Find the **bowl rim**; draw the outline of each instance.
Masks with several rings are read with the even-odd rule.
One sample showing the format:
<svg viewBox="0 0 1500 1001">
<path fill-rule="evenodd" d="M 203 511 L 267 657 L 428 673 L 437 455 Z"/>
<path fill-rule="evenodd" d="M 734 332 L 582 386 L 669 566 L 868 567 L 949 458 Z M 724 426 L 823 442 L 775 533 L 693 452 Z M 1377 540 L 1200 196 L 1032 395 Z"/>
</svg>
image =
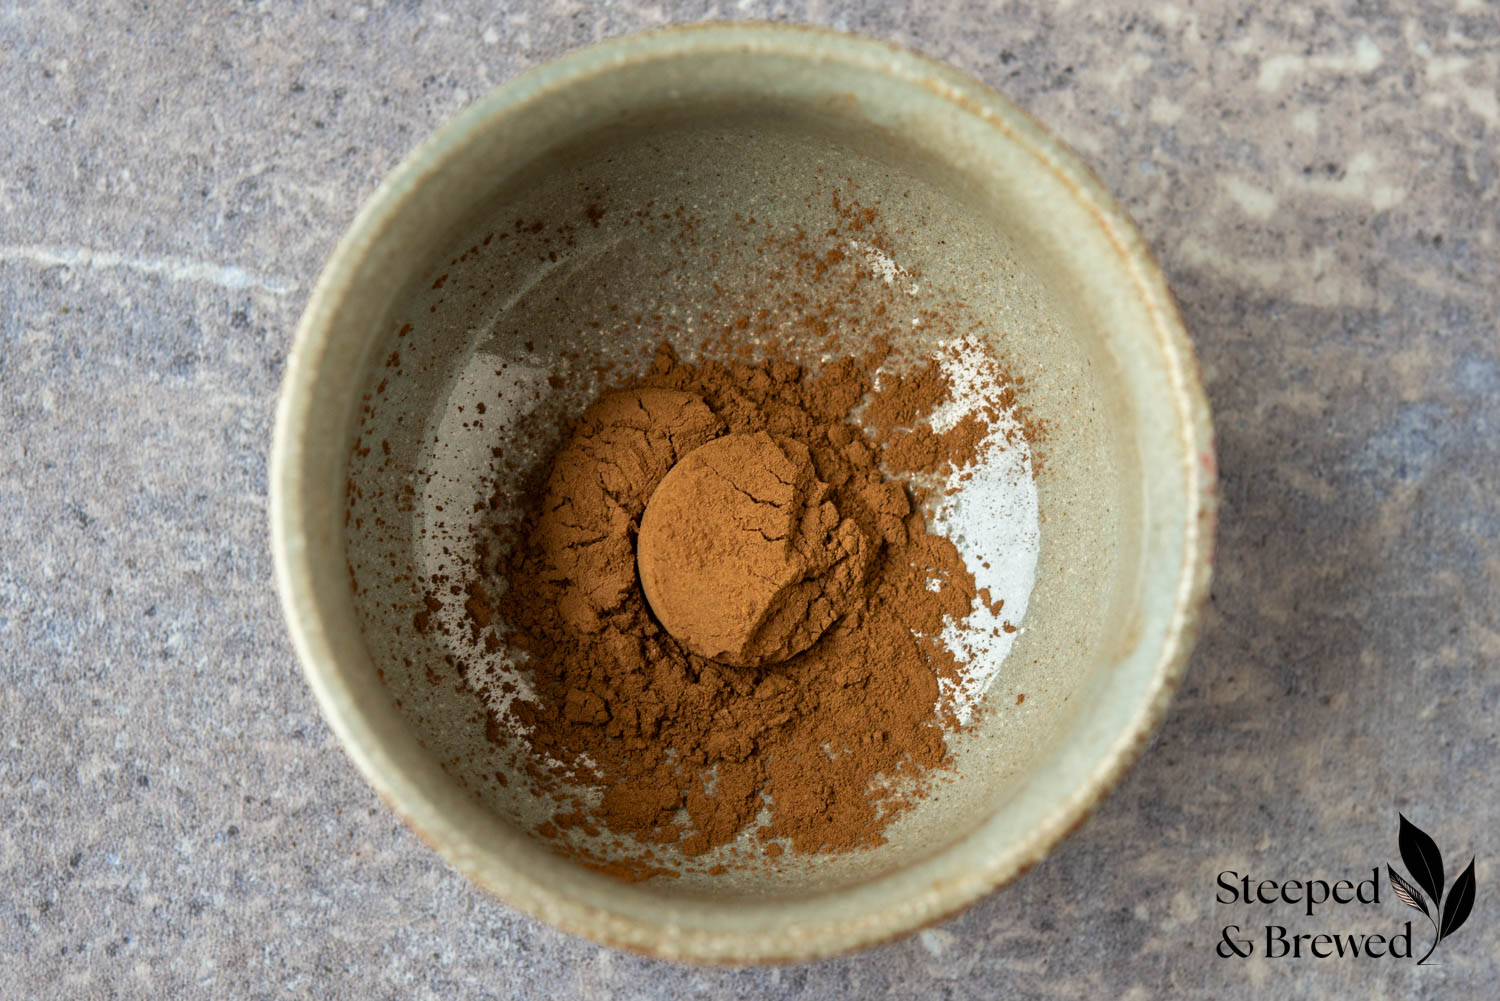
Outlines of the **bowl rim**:
<svg viewBox="0 0 1500 1001">
<path fill-rule="evenodd" d="M 894 939 L 948 918 L 1023 874 L 1077 828 L 1137 760 L 1162 720 L 1186 669 L 1208 593 L 1217 512 L 1215 451 L 1209 411 L 1193 349 L 1159 265 L 1133 223 L 1087 165 L 1029 113 L 970 76 L 898 45 L 820 27 L 775 23 L 718 22 L 677 26 L 621 36 L 565 53 L 496 87 L 433 132 L 395 167 L 363 204 L 321 271 L 295 332 L 276 409 L 270 464 L 269 521 L 276 588 L 296 653 L 324 717 L 369 783 L 416 834 L 465 877 L 512 906 L 574 934 L 660 958 L 731 965 L 799 961 L 838 955 Z M 990 127 L 1033 156 L 1098 224 L 1135 284 L 1165 362 L 1181 439 L 1178 470 L 1185 478 L 1182 559 L 1159 659 L 1134 715 L 1072 793 L 1053 806 L 1022 842 L 992 853 L 982 870 L 933 888 L 929 907 L 889 906 L 843 926 L 800 930 L 796 940 L 768 947 L 739 932 L 697 930 L 689 936 L 550 892 L 539 884 L 525 894 L 518 887 L 536 883 L 510 861 L 492 856 L 483 864 L 445 837 L 449 829 L 433 801 L 412 796 L 410 783 L 396 783 L 388 769 L 396 763 L 382 751 L 358 705 L 341 695 L 312 586 L 305 540 L 311 516 L 290 502 L 290 483 L 299 483 L 300 442 L 313 430 L 298 420 L 316 389 L 317 370 L 331 338 L 335 308 L 387 222 L 399 214 L 408 194 L 483 129 L 537 96 L 622 67 L 685 56 L 694 57 L 717 49 L 846 64 L 922 88 Z"/>
</svg>

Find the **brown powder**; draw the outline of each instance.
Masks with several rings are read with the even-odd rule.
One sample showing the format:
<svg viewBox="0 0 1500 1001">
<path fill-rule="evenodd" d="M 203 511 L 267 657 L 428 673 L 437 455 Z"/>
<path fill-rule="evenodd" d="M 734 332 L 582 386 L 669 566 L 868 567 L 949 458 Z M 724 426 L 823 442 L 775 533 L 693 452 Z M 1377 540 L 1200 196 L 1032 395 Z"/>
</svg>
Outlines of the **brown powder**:
<svg viewBox="0 0 1500 1001">
<path fill-rule="evenodd" d="M 921 424 L 912 429 L 893 431 L 882 437 L 883 459 L 886 469 L 900 473 L 913 473 L 937 470 L 944 467 L 961 468 L 974 462 L 991 427 L 979 413 L 968 413 L 955 426 L 943 433 L 934 432 L 929 424 Z"/>
<path fill-rule="evenodd" d="M 658 388 L 606 395 L 584 412 L 570 439 L 553 462 L 546 495 L 531 538 L 544 558 L 541 582 L 555 586 L 559 612 L 571 627 L 584 634 L 598 633 L 602 627 L 601 616 L 617 607 L 636 586 L 634 533 L 653 488 L 681 457 L 723 433 L 723 424 L 696 395 Z"/>
<path fill-rule="evenodd" d="M 435 567 L 415 568 L 397 544 L 349 565 L 357 595 L 381 577 L 412 589 L 390 604 L 422 635 L 450 647 L 428 664 L 407 656 L 391 675 L 396 704 L 442 754 L 445 771 L 479 799 L 509 786 L 504 805 L 554 803 L 538 834 L 578 861 L 630 880 L 719 869 L 682 867 L 675 855 L 704 851 L 752 828 L 764 840 L 763 857 L 877 844 L 887 823 L 915 803 L 948 755 L 942 738 L 954 722 L 937 691 L 960 667 L 936 640 L 945 618 L 962 619 L 976 599 L 999 611 L 987 593 L 978 595 L 953 546 L 928 534 L 919 514 L 923 492 L 880 475 L 881 469 L 926 487 L 976 458 L 991 410 L 939 433 L 925 419 L 952 391 L 934 364 L 892 380 L 885 350 L 850 358 L 839 343 L 904 342 L 915 324 L 933 345 L 1005 334 L 976 320 L 954 294 L 922 281 L 923 298 L 873 267 L 866 252 L 897 249 L 878 214 L 850 181 L 831 189 L 832 225 L 805 229 L 750 216 L 715 236 L 687 206 L 606 204 L 601 192 L 580 193 L 581 215 L 553 231 L 520 218 L 467 253 L 558 260 L 581 231 L 606 224 L 677 247 L 678 264 L 661 271 L 655 296 L 673 309 L 612 304 L 579 322 L 599 332 L 600 344 L 634 344 L 645 329 L 683 346 L 706 334 L 698 365 L 662 352 L 645 378 L 620 380 L 614 357 L 561 353 L 542 393 L 503 391 L 524 442 L 498 447 L 473 511 L 492 512 L 476 541 L 462 519 L 429 521 L 419 531 L 443 553 Z M 805 652 L 750 668 L 705 659 L 660 627 L 636 579 L 636 532 L 655 488 L 680 459 L 725 434 L 761 434 L 806 447 L 816 486 L 867 541 L 865 574 L 844 608 Z M 380 488 L 367 493 L 352 471 L 393 459 L 372 434 L 385 379 L 365 399 L 351 465 L 346 524 L 380 536 Z M 682 302 L 716 240 L 726 254 L 753 247 L 756 262 L 739 280 Z M 596 376 L 625 397 L 605 393 L 540 464 L 526 445 L 553 441 L 579 376 Z M 497 750 L 477 753 L 448 736 L 469 732 L 441 689 L 482 695 L 477 721 Z M 386 375 L 432 366 L 421 330 L 407 323 Z M 436 470 L 422 467 L 387 498 L 392 514 L 410 515 Z M 1036 469 L 1039 426 L 1011 396 L 999 406 L 1022 424 Z M 506 645 L 520 648 L 531 691 L 519 697 Z M 726 847 L 722 859 L 732 868 L 755 864 L 741 847 Z M 781 342 L 788 352 L 751 364 L 755 351 Z M 518 501 L 528 511 L 520 523 L 504 513 Z M 687 393 L 692 399 L 646 396 L 647 392 Z M 875 372 L 883 372 L 881 391 L 870 396 Z M 823 359 L 809 372 L 790 362 Z M 528 355 L 538 345 L 516 330 Z"/>
<path fill-rule="evenodd" d="M 911 426 L 934 407 L 949 400 L 950 387 L 936 360 L 931 360 L 913 372 L 892 377 L 877 396 L 871 400 L 863 415 L 864 421 L 874 427 L 883 435 L 895 428 Z"/>
<path fill-rule="evenodd" d="M 853 608 L 869 566 L 872 545 L 853 519 L 841 516 L 826 484 L 816 478 L 809 448 L 798 440 L 760 433 L 727 435 L 696 449 L 670 471 L 655 490 L 642 519 L 637 551 L 641 583 L 650 608 L 668 632 L 693 653 L 727 664 L 746 667 L 783 660 L 810 647 L 833 622 Z"/>
<path fill-rule="evenodd" d="M 536 699 L 512 705 L 533 751 L 532 777 L 541 787 L 562 790 L 587 771 L 602 794 L 592 810 L 570 801 L 540 834 L 559 837 L 582 823 L 696 855 L 729 842 L 752 824 L 763 841 L 782 839 L 796 852 L 839 851 L 883 842 L 882 829 L 916 801 L 928 772 L 948 760 L 938 682 L 958 672 L 952 656 L 936 639 L 946 618 L 963 619 L 975 601 L 974 581 L 951 542 L 927 532 L 917 495 L 880 472 L 878 448 L 851 418 L 886 352 L 827 364 L 816 375 L 786 360 L 684 363 L 664 346 L 646 377 L 592 406 L 552 462 L 549 486 L 502 566 L 490 625 L 470 624 L 528 653 Z M 695 653 L 692 627 L 673 635 L 652 614 L 633 572 L 632 543 L 647 501 L 683 456 L 690 488 L 668 506 L 672 518 L 689 519 L 693 491 L 702 495 L 698 526 L 732 527 L 738 506 L 721 487 L 768 499 L 756 537 L 780 544 L 749 558 L 779 583 L 759 598 L 766 608 L 728 619 L 728 633 L 750 637 L 730 659 L 767 661 L 758 667 L 731 666 Z M 934 367 L 894 382 L 867 404 L 887 426 L 912 423 L 948 395 L 947 382 Z M 785 610 L 786 623 L 766 634 L 759 628 Z M 795 599 L 777 602 L 784 589 L 804 584 Z M 788 565 L 812 575 L 788 584 Z M 708 565 L 701 572 L 708 581 L 727 568 Z M 700 464 L 691 446 L 709 451 Z"/>
</svg>

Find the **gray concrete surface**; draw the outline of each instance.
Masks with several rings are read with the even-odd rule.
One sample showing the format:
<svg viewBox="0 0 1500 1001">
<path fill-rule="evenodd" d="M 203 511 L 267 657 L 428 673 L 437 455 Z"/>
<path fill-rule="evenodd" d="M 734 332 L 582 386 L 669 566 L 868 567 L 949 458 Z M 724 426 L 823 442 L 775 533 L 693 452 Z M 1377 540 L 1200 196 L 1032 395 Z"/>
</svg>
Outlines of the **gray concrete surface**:
<svg viewBox="0 0 1500 1001">
<path fill-rule="evenodd" d="M 43 0 L 0 8 L 0 862 L 0 996 L 7 998 L 1048 998 L 1486 998 L 1500 994 L 1497 713 L 1500 690 L 1500 17 L 1489 0 L 1304 4 L 1289 0 L 832 6 L 820 3 L 380 3 L 305 7 L 287 2 L 127 4 Z M 493 84 L 581 42 L 666 22 L 730 16 L 817 21 L 905 43 L 966 69 L 1018 98 L 1078 148 L 1136 216 L 1161 256 L 1198 342 L 1220 432 L 1224 506 L 1214 609 L 1187 683 L 1153 749 L 1092 820 L 1023 882 L 922 936 L 841 960 L 773 970 L 704 972 L 610 952 L 539 925 L 470 889 L 384 810 L 333 741 L 298 673 L 272 594 L 266 534 L 266 457 L 275 392 L 294 322 L 321 263 L 363 196 L 428 131 Z M 1453 874 L 1477 854 L 1478 896 L 1471 920 L 1420 970 L 1408 960 L 1218 958 L 1221 927 L 1281 923 L 1295 932 L 1391 932 L 1410 914 L 1423 948 L 1431 930 L 1396 901 L 1320 911 L 1216 903 L 1215 874 L 1226 868 L 1271 878 L 1357 876 L 1395 860 L 1398 809 L 1434 834 Z"/>
</svg>

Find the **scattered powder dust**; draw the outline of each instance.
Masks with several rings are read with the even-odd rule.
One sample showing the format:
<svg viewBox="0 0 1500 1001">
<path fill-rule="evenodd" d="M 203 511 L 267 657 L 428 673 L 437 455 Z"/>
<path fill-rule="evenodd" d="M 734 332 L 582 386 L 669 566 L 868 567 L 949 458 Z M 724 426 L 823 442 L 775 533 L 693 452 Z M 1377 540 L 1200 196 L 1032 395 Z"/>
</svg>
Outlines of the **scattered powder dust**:
<svg viewBox="0 0 1500 1001">
<path fill-rule="evenodd" d="M 1040 547 L 1039 504 L 1031 450 L 1019 445 L 1038 434 L 1015 405 L 1014 388 L 978 341 L 965 337 L 940 354 L 943 375 L 951 387 L 950 401 L 931 416 L 931 430 L 948 440 L 954 460 L 944 479 L 931 519 L 932 530 L 952 541 L 975 577 L 976 600 L 967 619 L 949 621 L 941 638 L 961 667 L 957 679 L 940 681 L 944 696 L 953 700 L 954 711 L 961 724 L 970 722 L 1016 639 L 1032 593 Z"/>
<path fill-rule="evenodd" d="M 719 291 L 709 312 L 672 308 L 624 322 L 659 328 L 663 339 L 643 368 L 613 360 L 573 368 L 570 378 L 591 399 L 556 446 L 529 456 L 491 441 L 557 440 L 541 410 L 510 416 L 511 428 L 488 427 L 473 412 L 444 415 L 430 437 L 494 459 L 488 495 L 477 497 L 431 473 L 401 488 L 430 574 L 392 564 L 412 584 L 411 629 L 443 637 L 463 690 L 479 697 L 496 786 L 519 785 L 555 807 L 533 833 L 582 863 L 629 880 L 676 875 L 678 869 L 716 875 L 751 862 L 734 846 L 749 831 L 765 865 L 789 854 L 845 851 L 882 844 L 886 827 L 916 805 L 953 757 L 947 738 L 971 725 L 1018 632 L 1032 588 L 1039 544 L 1035 445 L 1045 434 L 986 345 L 994 340 L 953 306 L 922 307 L 920 270 L 900 267 L 875 210 L 834 191 L 837 225 L 822 235 L 761 229 L 762 281 Z M 476 362 L 457 376 L 470 398 L 535 398 L 565 381 L 539 359 L 492 372 Z M 692 587 L 749 598 L 694 607 L 680 584 L 696 558 Z M 679 225 L 679 239 L 694 240 L 691 214 L 634 212 L 643 225 Z M 920 352 L 896 348 L 914 325 L 929 331 Z M 688 329 L 704 335 L 691 359 L 673 351 Z M 701 558 L 726 544 L 738 558 L 733 568 Z M 598 227 L 607 213 L 592 203 L 585 225 Z M 374 444 L 361 439 L 354 456 L 367 462 Z M 683 860 L 709 857 L 697 871 Z"/>
</svg>

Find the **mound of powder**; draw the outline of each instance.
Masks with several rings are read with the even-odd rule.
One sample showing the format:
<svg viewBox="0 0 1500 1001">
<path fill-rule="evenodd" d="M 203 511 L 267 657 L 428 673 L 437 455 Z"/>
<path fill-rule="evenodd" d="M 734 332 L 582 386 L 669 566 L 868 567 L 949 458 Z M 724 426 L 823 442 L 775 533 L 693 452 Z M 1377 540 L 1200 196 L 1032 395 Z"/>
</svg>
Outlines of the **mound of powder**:
<svg viewBox="0 0 1500 1001">
<path fill-rule="evenodd" d="M 727 844 L 750 827 L 769 853 L 839 851 L 882 843 L 884 828 L 918 800 L 931 771 L 949 759 L 944 736 L 956 723 L 940 709 L 939 680 L 958 676 L 958 664 L 939 638 L 945 623 L 964 620 L 976 600 L 973 579 L 952 543 L 927 531 L 917 492 L 881 473 L 878 447 L 850 415 L 869 394 L 884 352 L 832 361 L 814 373 L 785 360 L 684 362 L 663 347 L 646 377 L 591 406 L 551 463 L 539 502 L 509 536 L 480 618 L 470 618 L 476 635 L 523 652 L 533 691 L 510 702 L 509 721 L 491 718 L 495 740 L 514 722 L 530 747 L 522 764 L 534 795 L 555 798 L 560 807 L 537 831 L 563 851 L 618 872 L 571 835 L 627 835 L 643 846 L 670 845 L 690 857 Z M 772 503 L 754 524 L 769 549 L 748 546 L 752 565 L 779 546 L 773 586 L 756 593 L 760 609 L 732 616 L 728 638 L 699 646 L 695 625 L 662 628 L 630 567 L 639 518 L 675 464 L 693 487 L 668 504 L 675 520 L 705 525 L 704 508 L 734 517 L 738 507 L 720 489 L 736 485 Z M 682 540 L 664 546 L 655 558 L 708 578 L 738 572 L 734 556 Z M 901 399 L 883 407 L 906 419 L 940 403 L 948 386 L 925 376 L 921 385 L 897 383 Z M 702 568 L 684 568 L 670 546 L 700 553 Z M 751 662 L 760 666 L 731 666 L 700 654 L 696 647 Z M 781 611 L 788 624 L 764 628 Z"/>
<path fill-rule="evenodd" d="M 639 577 L 649 605 L 667 631 L 691 652 L 726 664 L 745 667 L 779 661 L 807 649 L 856 602 L 868 567 L 871 545 L 853 518 L 843 518 L 829 497 L 830 487 L 816 478 L 809 448 L 797 440 L 760 433 L 726 435 L 696 449 L 667 473 L 655 491 L 642 518 L 638 546 Z"/>
<path fill-rule="evenodd" d="M 569 440 L 554 460 L 533 540 L 547 558 L 546 582 L 563 585 L 557 593 L 559 611 L 572 627 L 587 635 L 602 629 L 601 614 L 620 605 L 636 583 L 636 560 L 633 534 L 653 489 L 681 457 L 721 434 L 725 427 L 698 396 L 674 390 L 645 389 L 606 395 L 585 411 Z"/>
</svg>

